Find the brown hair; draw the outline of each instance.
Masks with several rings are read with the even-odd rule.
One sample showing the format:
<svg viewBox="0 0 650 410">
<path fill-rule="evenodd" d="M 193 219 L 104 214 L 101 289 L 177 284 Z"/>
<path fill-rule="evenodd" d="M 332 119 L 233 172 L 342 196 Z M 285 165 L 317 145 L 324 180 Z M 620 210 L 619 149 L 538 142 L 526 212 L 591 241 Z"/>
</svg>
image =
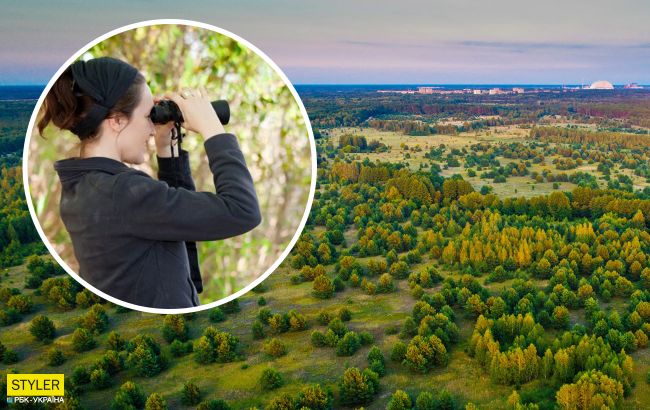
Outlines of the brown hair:
<svg viewBox="0 0 650 410">
<path fill-rule="evenodd" d="M 69 130 L 79 123 L 81 119 L 85 117 L 94 103 L 94 99 L 84 93 L 74 84 L 74 90 L 71 70 L 69 66 L 55 82 L 45 98 L 44 103 L 41 109 L 42 115 L 37 124 L 39 134 L 43 137 L 43 132 L 50 122 L 61 129 Z M 140 103 L 142 86 L 146 84 L 144 76 L 138 71 L 132 84 L 109 112 L 107 119 L 120 113 L 130 119 L 136 106 Z M 82 140 L 90 139 L 97 136 L 98 129 Z"/>
</svg>

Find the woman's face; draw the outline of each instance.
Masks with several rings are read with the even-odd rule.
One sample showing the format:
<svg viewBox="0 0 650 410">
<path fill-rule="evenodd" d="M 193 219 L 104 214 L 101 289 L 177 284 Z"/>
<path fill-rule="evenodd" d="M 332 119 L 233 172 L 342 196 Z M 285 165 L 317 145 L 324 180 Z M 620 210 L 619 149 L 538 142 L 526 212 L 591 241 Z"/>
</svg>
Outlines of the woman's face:
<svg viewBox="0 0 650 410">
<path fill-rule="evenodd" d="M 142 87 L 140 102 L 134 111 L 126 127 L 122 129 L 117 139 L 118 148 L 122 161 L 133 164 L 140 164 L 144 162 L 145 158 L 145 154 L 148 150 L 148 140 L 155 134 L 155 127 L 149 116 L 154 103 L 152 95 L 148 85 Z"/>
</svg>

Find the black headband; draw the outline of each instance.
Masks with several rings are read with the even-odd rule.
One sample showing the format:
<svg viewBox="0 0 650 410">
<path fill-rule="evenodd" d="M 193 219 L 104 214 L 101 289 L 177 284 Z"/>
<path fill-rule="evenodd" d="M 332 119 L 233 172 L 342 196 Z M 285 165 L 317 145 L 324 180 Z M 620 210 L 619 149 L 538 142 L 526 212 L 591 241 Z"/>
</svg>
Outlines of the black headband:
<svg viewBox="0 0 650 410">
<path fill-rule="evenodd" d="M 87 137 L 94 132 L 118 101 L 132 84 L 138 72 L 136 68 L 120 60 L 109 57 L 101 57 L 85 61 L 77 61 L 71 65 L 71 70 L 73 81 L 83 92 L 93 98 L 95 102 L 86 115 L 70 130 L 82 139 Z"/>
</svg>

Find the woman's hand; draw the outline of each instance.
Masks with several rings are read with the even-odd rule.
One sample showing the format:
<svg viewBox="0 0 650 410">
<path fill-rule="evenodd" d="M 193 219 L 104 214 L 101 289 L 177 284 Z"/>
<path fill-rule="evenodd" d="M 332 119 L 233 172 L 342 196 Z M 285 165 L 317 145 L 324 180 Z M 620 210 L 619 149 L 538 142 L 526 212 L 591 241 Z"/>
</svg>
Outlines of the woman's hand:
<svg viewBox="0 0 650 410">
<path fill-rule="evenodd" d="M 174 129 L 174 123 L 171 121 L 165 124 L 154 124 L 155 130 L 155 137 L 156 151 L 158 156 L 163 158 L 172 157 L 172 150 L 171 146 L 172 140 L 172 129 Z M 178 156 L 178 150 L 176 144 L 174 144 L 174 156 Z M 157 103 L 164 98 L 154 98 L 154 103 Z"/>
<path fill-rule="evenodd" d="M 163 97 L 174 101 L 179 107 L 183 116 L 184 122 L 184 127 L 188 130 L 198 133 L 207 138 L 226 132 L 211 104 L 207 91 L 202 87 L 198 89 L 186 89 L 180 93 L 168 93 Z"/>
</svg>

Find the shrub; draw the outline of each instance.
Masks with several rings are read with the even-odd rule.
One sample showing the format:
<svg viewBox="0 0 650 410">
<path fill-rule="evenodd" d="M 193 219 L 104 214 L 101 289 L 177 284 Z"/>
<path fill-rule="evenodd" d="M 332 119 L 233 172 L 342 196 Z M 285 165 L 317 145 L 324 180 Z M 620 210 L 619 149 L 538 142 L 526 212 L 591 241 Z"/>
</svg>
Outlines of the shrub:
<svg viewBox="0 0 650 410">
<path fill-rule="evenodd" d="M 182 342 L 186 341 L 188 338 L 188 328 L 185 321 L 184 317 L 181 315 L 166 315 L 163 321 L 163 328 L 162 330 L 163 338 L 169 343 L 176 339 Z"/>
<path fill-rule="evenodd" d="M 352 315 L 349 309 L 345 307 L 341 307 L 343 308 L 340 308 L 337 315 L 340 320 L 344 322 L 352 320 L 351 319 Z"/>
<path fill-rule="evenodd" d="M 223 310 L 219 307 L 215 307 L 210 310 L 208 318 L 209 318 L 210 322 L 215 323 L 221 322 L 225 320 L 226 316 Z"/>
<path fill-rule="evenodd" d="M 111 405 L 111 408 L 116 410 L 127 409 L 133 409 L 144 408 L 146 401 L 146 396 L 136 384 L 130 381 L 127 381 L 119 388 Z"/>
<path fill-rule="evenodd" d="M 111 385 L 111 381 L 110 376 L 107 371 L 101 368 L 99 368 L 92 371 L 90 375 L 90 382 L 93 388 L 98 389 L 105 389 Z"/>
<path fill-rule="evenodd" d="M 355 332 L 351 331 L 345 334 L 338 342 L 337 345 L 336 354 L 339 356 L 351 356 L 359 349 L 361 345 L 359 337 Z"/>
<path fill-rule="evenodd" d="M 31 312 L 33 308 L 33 302 L 30 296 L 19 294 L 10 297 L 7 303 L 7 307 L 14 309 L 21 314 L 25 314 Z"/>
<path fill-rule="evenodd" d="M 102 333 L 108 326 L 109 321 L 108 316 L 105 311 L 103 307 L 99 304 L 94 304 L 90 309 L 79 321 L 80 326 L 96 334 Z"/>
<path fill-rule="evenodd" d="M 316 347 L 323 347 L 327 345 L 326 341 L 325 336 L 322 332 L 316 330 L 311 333 L 311 340 L 312 344 Z"/>
<path fill-rule="evenodd" d="M 112 331 L 108 336 L 107 341 L 107 345 L 110 350 L 119 351 L 123 350 L 125 348 L 126 344 L 125 340 L 124 340 L 120 334 L 114 331 Z"/>
<path fill-rule="evenodd" d="M 275 357 L 281 357 L 287 353 L 287 348 L 285 344 L 277 338 L 273 338 L 265 343 L 263 348 L 264 352 L 270 356 Z"/>
<path fill-rule="evenodd" d="M 399 362 L 401 363 L 404 358 L 405 355 L 407 350 L 407 346 L 402 342 L 398 341 L 393 346 L 391 350 L 390 358 L 392 361 Z"/>
<path fill-rule="evenodd" d="M 167 410 L 168 406 L 166 401 L 163 396 L 158 393 L 152 393 L 147 399 L 145 406 L 145 410 Z"/>
<path fill-rule="evenodd" d="M 29 331 L 37 340 L 42 341 L 48 341 L 54 338 L 55 332 L 55 326 L 52 320 L 50 320 L 47 316 L 39 315 L 34 317 L 30 323 Z"/>
<path fill-rule="evenodd" d="M 282 386 L 283 382 L 282 375 L 276 370 L 271 368 L 263 369 L 260 379 L 260 383 L 263 391 L 267 391 L 276 389 Z"/>
<path fill-rule="evenodd" d="M 222 309 L 224 313 L 229 314 L 236 313 L 240 311 L 241 310 L 240 306 L 239 301 L 238 299 L 234 299 L 222 305 L 221 304 L 221 309 Z"/>
<path fill-rule="evenodd" d="M 47 356 L 47 361 L 49 366 L 58 366 L 64 363 L 65 361 L 65 357 L 63 353 L 60 349 L 56 348 L 53 348 L 48 351 Z"/>
<path fill-rule="evenodd" d="M 333 397 L 332 393 L 328 388 L 325 392 L 319 384 L 304 386 L 298 395 L 296 408 L 307 408 L 313 410 L 327 410 L 331 409 Z"/>
<path fill-rule="evenodd" d="M 7 349 L 4 351 L 3 358 L 3 363 L 6 364 L 13 364 L 18 362 L 19 361 L 19 357 L 16 351 L 15 351 L 11 349 Z"/>
<path fill-rule="evenodd" d="M 188 405 L 196 405 L 200 402 L 201 394 L 199 387 L 191 381 L 184 384 L 181 394 L 181 400 L 183 404 Z"/>
<path fill-rule="evenodd" d="M 183 356 L 192 352 L 193 346 L 191 342 L 182 342 L 176 339 L 170 344 L 170 350 L 171 354 L 175 357 L 179 357 Z"/>
<path fill-rule="evenodd" d="M 313 285 L 313 289 L 312 293 L 316 298 L 323 299 L 331 298 L 334 292 L 334 287 L 332 283 L 329 278 L 325 275 L 320 275 L 314 279 Z"/>
<path fill-rule="evenodd" d="M 85 367 L 81 366 L 76 366 L 78 367 L 75 367 L 72 373 L 71 380 L 74 385 L 81 385 L 86 384 L 90 382 L 90 375 L 88 371 Z"/>
<path fill-rule="evenodd" d="M 84 328 L 78 328 L 73 332 L 72 341 L 72 345 L 73 349 L 77 352 L 82 352 L 90 350 L 96 346 L 96 342 L 90 332 Z"/>
<path fill-rule="evenodd" d="M 152 377 L 160 373 L 167 365 L 167 361 L 163 356 L 159 345 L 154 339 L 149 336 L 143 335 L 138 335 L 127 344 L 127 349 L 128 353 L 126 363 L 129 368 L 134 369 L 137 375 L 147 377 Z"/>
<path fill-rule="evenodd" d="M 407 393 L 402 390 L 396 390 L 393 394 L 388 404 L 387 409 L 390 410 L 407 410 L 412 408 L 411 400 Z"/>
<path fill-rule="evenodd" d="M 252 331 L 253 339 L 257 340 L 262 339 L 265 337 L 265 333 L 263 323 L 259 320 L 255 320 L 252 325 Z"/>
<path fill-rule="evenodd" d="M 204 401 L 199 404 L 196 409 L 197 410 L 231 410 L 231 408 L 224 400 L 220 399 L 214 399 L 212 400 Z"/>
<path fill-rule="evenodd" d="M 363 404 L 371 401 L 376 393 L 375 385 L 367 371 L 362 372 L 357 368 L 353 367 L 345 370 L 343 377 L 339 382 L 340 400 L 342 404 L 347 405 Z"/>
<path fill-rule="evenodd" d="M 374 342 L 374 336 L 370 333 L 367 331 L 363 331 L 359 333 L 359 337 L 361 345 L 366 346 Z"/>
<path fill-rule="evenodd" d="M 203 336 L 196 341 L 193 347 L 195 362 L 205 364 L 217 362 L 223 363 L 233 361 L 236 357 L 236 351 L 239 345 L 239 339 L 227 332 L 219 332 L 213 327 L 209 327 L 204 330 Z"/>
</svg>

